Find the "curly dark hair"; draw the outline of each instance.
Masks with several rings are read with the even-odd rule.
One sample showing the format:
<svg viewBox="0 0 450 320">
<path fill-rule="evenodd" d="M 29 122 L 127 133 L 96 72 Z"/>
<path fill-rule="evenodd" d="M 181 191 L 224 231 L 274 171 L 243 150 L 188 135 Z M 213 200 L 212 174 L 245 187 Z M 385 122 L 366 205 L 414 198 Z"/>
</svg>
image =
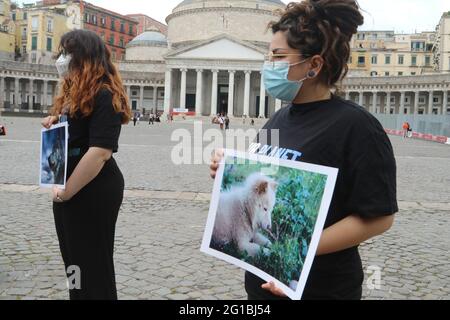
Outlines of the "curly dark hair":
<svg viewBox="0 0 450 320">
<path fill-rule="evenodd" d="M 315 55 L 319 55 L 323 58 L 324 62 L 319 78 L 329 86 L 334 87 L 337 82 L 343 80 L 348 72 L 348 67 L 347 63 L 351 55 L 350 43 L 352 36 L 357 33 L 357 28 L 364 23 L 364 18 L 361 13 L 360 8 L 356 0 L 305 0 L 301 2 L 292 2 L 287 5 L 286 9 L 279 12 L 282 18 L 277 22 L 271 22 L 269 25 L 273 33 L 280 32 L 286 32 L 289 46 L 300 51 L 304 57 L 311 57 Z"/>
</svg>

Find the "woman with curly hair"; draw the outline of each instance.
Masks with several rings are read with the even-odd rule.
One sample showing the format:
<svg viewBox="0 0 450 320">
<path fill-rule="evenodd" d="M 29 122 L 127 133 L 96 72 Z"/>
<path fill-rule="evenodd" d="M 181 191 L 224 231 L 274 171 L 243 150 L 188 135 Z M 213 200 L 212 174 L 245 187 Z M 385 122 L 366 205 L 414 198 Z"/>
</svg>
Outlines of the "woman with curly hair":
<svg viewBox="0 0 450 320">
<path fill-rule="evenodd" d="M 65 190 L 53 188 L 53 211 L 60 248 L 68 275 L 79 283 L 71 281 L 69 291 L 71 300 L 83 299 L 116 300 L 117 296 L 113 255 L 116 222 L 123 198 L 124 179 L 112 155 L 118 151 L 118 142 L 121 130 L 121 125 L 130 122 L 131 110 L 118 72 L 111 60 L 110 52 L 100 37 L 91 31 L 77 30 L 65 34 L 61 40 L 56 66 L 61 78 L 60 91 L 51 110 L 51 115 L 42 121 L 42 125 L 47 128 L 59 121 L 67 121 L 69 126 L 69 140 L 67 181 Z"/>
<path fill-rule="evenodd" d="M 351 39 L 364 20 L 357 2 L 353 0 L 306 0 L 290 3 L 282 13 L 280 19 L 270 25 L 273 33 L 269 54 L 263 70 L 266 89 L 271 96 L 289 103 L 272 117 L 264 127 L 268 132 L 269 141 L 258 141 L 260 146 L 254 151 L 268 156 L 275 147 L 291 150 L 300 155 L 299 161 L 338 168 L 339 172 L 335 189 L 325 225 L 303 295 L 303 299 L 361 299 L 364 274 L 358 248 L 360 244 L 389 230 L 394 222 L 394 215 L 398 210 L 396 195 L 396 164 L 391 143 L 379 122 L 363 107 L 334 95 L 331 90 L 347 75 Z M 272 283 L 267 283 L 247 271 L 245 279 L 245 286 L 250 300 L 286 298 L 284 293 Z M 211 174 L 213 178 L 223 155 L 218 151 L 211 162 Z M 278 137 L 278 142 L 270 141 L 271 136 Z"/>
</svg>

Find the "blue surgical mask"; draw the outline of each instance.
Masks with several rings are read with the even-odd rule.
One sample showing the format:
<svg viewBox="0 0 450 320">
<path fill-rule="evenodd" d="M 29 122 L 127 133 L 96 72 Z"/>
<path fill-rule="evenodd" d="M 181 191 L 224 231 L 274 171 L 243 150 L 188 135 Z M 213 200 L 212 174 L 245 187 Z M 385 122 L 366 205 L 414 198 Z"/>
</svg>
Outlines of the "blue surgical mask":
<svg viewBox="0 0 450 320">
<path fill-rule="evenodd" d="M 267 92 L 273 97 L 282 101 L 291 102 L 295 99 L 302 87 L 304 82 L 308 77 L 306 77 L 300 80 L 294 81 L 289 80 L 288 77 L 290 67 L 304 63 L 307 60 L 304 60 L 294 64 L 289 64 L 289 62 L 285 61 L 265 62 L 263 69 L 264 81 Z"/>
</svg>

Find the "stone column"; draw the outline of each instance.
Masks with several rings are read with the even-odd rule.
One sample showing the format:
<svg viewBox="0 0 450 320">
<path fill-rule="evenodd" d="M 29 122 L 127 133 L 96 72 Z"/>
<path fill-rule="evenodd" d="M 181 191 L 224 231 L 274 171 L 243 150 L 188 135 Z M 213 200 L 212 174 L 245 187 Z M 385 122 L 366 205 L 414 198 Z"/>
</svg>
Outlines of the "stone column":
<svg viewBox="0 0 450 320">
<path fill-rule="evenodd" d="M 230 70 L 229 73 L 229 83 L 228 102 L 228 113 L 232 116 L 234 116 L 234 97 L 235 77 L 235 72 L 234 70 Z"/>
<path fill-rule="evenodd" d="M 282 101 L 278 99 L 276 99 L 275 102 L 275 112 L 279 111 L 281 109 L 282 105 Z"/>
<path fill-rule="evenodd" d="M 195 110 L 196 116 L 202 116 L 203 112 L 203 71 L 202 69 L 198 69 L 196 70 L 197 74 L 196 93 L 196 105 Z"/>
<path fill-rule="evenodd" d="M 186 81 L 187 75 L 187 69 L 180 69 L 181 73 L 181 79 L 180 98 L 180 103 L 179 108 L 184 109 L 186 109 L 186 91 L 187 79 Z"/>
<path fill-rule="evenodd" d="M 372 106 L 369 108 L 371 109 L 370 112 L 372 113 L 376 113 L 377 99 L 377 93 L 378 92 L 374 91 L 372 92 L 373 96 Z"/>
<path fill-rule="evenodd" d="M 159 87 L 155 86 L 153 88 L 153 105 L 154 107 L 152 112 L 155 114 L 157 113 L 158 103 L 158 95 L 157 97 L 158 88 Z"/>
<path fill-rule="evenodd" d="M 345 94 L 345 100 L 350 100 L 350 91 L 347 90 Z"/>
<path fill-rule="evenodd" d="M 418 114 L 419 108 L 419 103 L 420 91 L 415 91 L 414 94 L 415 95 L 414 100 L 414 104 L 413 109 L 414 107 L 413 114 Z"/>
<path fill-rule="evenodd" d="M 164 102 L 164 114 L 169 114 L 171 110 L 171 103 L 172 83 L 172 70 L 168 68 L 165 73 L 165 83 Z"/>
<path fill-rule="evenodd" d="M 47 111 L 48 109 L 48 80 L 44 80 L 43 91 L 42 108 L 43 111 Z"/>
<path fill-rule="evenodd" d="M 259 114 L 259 118 L 265 118 L 265 108 L 266 92 L 265 88 L 264 77 L 263 72 L 261 72 L 260 91 L 260 95 Z"/>
<path fill-rule="evenodd" d="M 251 115 L 249 115 L 250 101 L 250 93 L 251 71 L 247 71 L 249 70 L 243 72 L 245 72 L 245 79 L 244 98 L 244 110 L 243 114 L 248 117 Z"/>
<path fill-rule="evenodd" d="M 131 85 L 130 85 L 126 86 L 128 100 L 130 105 L 131 105 Z"/>
<path fill-rule="evenodd" d="M 434 92 L 435 91 L 431 90 L 429 92 L 429 96 L 428 113 L 429 115 L 433 114 L 433 104 Z"/>
<path fill-rule="evenodd" d="M 139 108 L 142 112 L 143 109 L 144 99 L 144 87 L 145 89 L 144 85 L 141 85 L 140 88 L 140 95 L 139 104 Z"/>
<path fill-rule="evenodd" d="M 390 114 L 391 104 L 391 93 L 389 90 L 387 93 L 386 99 L 385 112 L 386 114 Z"/>
<path fill-rule="evenodd" d="M 29 91 L 28 93 L 29 97 L 28 106 L 29 112 L 32 112 L 33 108 L 33 104 L 34 86 L 34 79 L 30 79 L 29 82 Z"/>
<path fill-rule="evenodd" d="M 4 109 L 5 95 L 5 77 L 1 77 L 0 80 L 0 109 Z"/>
<path fill-rule="evenodd" d="M 443 94 L 443 107 L 442 112 L 443 110 L 442 114 L 445 115 L 447 114 L 448 100 L 448 90 L 446 89 L 444 89 Z"/>
<path fill-rule="evenodd" d="M 400 110 L 399 114 L 405 114 L 404 110 L 405 108 L 405 95 L 406 97 L 405 91 L 402 91 L 401 94 L 400 100 L 401 98 L 400 105 Z"/>
<path fill-rule="evenodd" d="M 364 93 L 365 92 L 361 91 L 359 93 L 359 105 L 363 107 L 364 107 Z"/>
<path fill-rule="evenodd" d="M 14 90 L 15 102 L 14 100 L 15 108 L 18 110 L 16 111 L 20 110 L 20 101 L 19 97 L 20 93 L 19 89 L 20 91 L 19 85 L 20 87 L 20 80 L 19 78 L 15 78 L 15 85 Z"/>
<path fill-rule="evenodd" d="M 211 108 L 211 114 L 212 116 L 216 116 L 217 115 L 218 87 L 218 75 L 219 71 L 217 70 L 212 70 L 212 89 Z"/>
</svg>

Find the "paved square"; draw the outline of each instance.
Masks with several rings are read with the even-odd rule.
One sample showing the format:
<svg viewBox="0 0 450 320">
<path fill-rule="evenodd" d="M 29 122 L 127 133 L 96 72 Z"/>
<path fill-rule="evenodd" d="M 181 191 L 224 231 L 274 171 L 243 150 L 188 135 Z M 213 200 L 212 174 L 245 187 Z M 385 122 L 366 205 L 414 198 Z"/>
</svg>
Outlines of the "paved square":
<svg viewBox="0 0 450 320">
<path fill-rule="evenodd" d="M 209 178 L 207 165 L 174 165 L 170 160 L 172 149 L 177 142 L 171 142 L 171 135 L 176 128 L 194 132 L 192 121 L 150 126 L 143 122 L 135 127 L 131 125 L 123 128 L 119 153 L 116 157 L 125 178 L 127 191 L 117 225 L 115 260 L 119 295 L 120 299 L 246 299 L 243 283 L 243 271 L 200 253 L 199 249 L 209 205 L 208 199 L 214 182 Z M 398 165 L 398 197 L 401 211 L 397 216 L 395 226 L 386 234 L 362 245 L 361 252 L 366 270 L 382 269 L 381 288 L 372 290 L 364 287 L 364 299 L 450 299 L 450 165 L 450 146 L 392 137 Z M 55 231 L 49 193 L 37 187 L 40 130 L 39 119 L 0 118 L 0 122 L 8 127 L 8 136 L 0 139 L 0 299 L 68 299 L 64 271 Z M 250 128 L 242 126 L 240 120 L 235 120 L 231 127 Z M 204 131 L 213 125 L 203 124 Z"/>
</svg>

